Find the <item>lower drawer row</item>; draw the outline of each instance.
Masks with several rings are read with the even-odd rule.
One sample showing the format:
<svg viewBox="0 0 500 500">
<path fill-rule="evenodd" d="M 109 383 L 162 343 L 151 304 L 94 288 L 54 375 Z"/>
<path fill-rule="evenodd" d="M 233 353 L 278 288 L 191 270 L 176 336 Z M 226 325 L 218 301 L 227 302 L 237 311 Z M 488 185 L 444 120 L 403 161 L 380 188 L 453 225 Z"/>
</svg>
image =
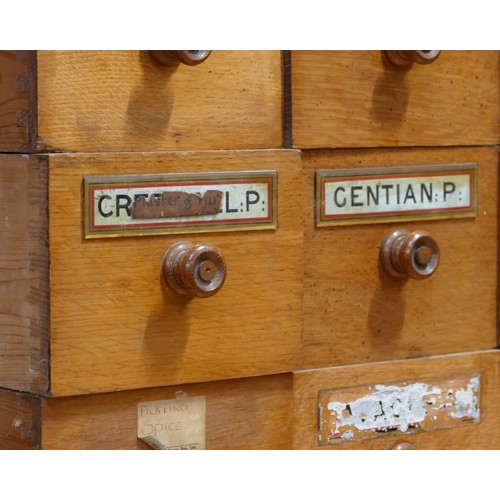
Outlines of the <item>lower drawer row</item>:
<svg viewBox="0 0 500 500">
<path fill-rule="evenodd" d="M 8 391 L 0 392 L 0 448 L 87 449 L 145 449 L 149 448 L 230 449 L 484 449 L 500 447 L 500 403 L 497 397 L 500 387 L 500 351 L 493 350 L 466 354 L 329 368 L 268 376 L 179 386 L 59 398 L 38 398 Z"/>
</svg>

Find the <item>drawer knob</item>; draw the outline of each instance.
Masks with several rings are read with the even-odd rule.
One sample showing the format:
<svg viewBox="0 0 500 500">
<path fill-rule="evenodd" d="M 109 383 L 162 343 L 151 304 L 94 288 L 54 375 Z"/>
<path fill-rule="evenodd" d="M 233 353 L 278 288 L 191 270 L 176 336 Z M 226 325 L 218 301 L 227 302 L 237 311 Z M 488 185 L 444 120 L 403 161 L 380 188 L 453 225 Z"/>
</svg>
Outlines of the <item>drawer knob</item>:
<svg viewBox="0 0 500 500">
<path fill-rule="evenodd" d="M 392 450 L 417 450 L 416 446 L 410 443 L 406 442 L 402 442 L 393 447 Z"/>
<path fill-rule="evenodd" d="M 389 275 L 399 278 L 405 278 L 409 277 L 418 280 L 429 278 L 436 270 L 439 264 L 440 254 L 438 245 L 434 238 L 426 231 L 417 231 L 411 232 L 404 230 L 396 230 L 386 235 L 382 242 L 380 249 L 380 260 L 383 268 Z"/>
<path fill-rule="evenodd" d="M 169 50 L 165 51 L 159 50 L 153 50 L 148 52 L 157 63 L 168 66 L 174 66 L 180 63 L 192 66 L 197 65 L 205 61 L 209 56 L 212 50 Z"/>
<path fill-rule="evenodd" d="M 394 64 L 398 66 L 405 67 L 415 62 L 419 64 L 427 64 L 431 63 L 439 57 L 441 50 L 401 50 L 397 51 L 386 50 L 385 53 L 388 59 Z"/>
<path fill-rule="evenodd" d="M 205 298 L 213 295 L 221 289 L 226 277 L 226 262 L 218 247 L 202 243 L 197 245 L 187 241 L 180 241 L 171 246 L 165 254 L 162 266 L 162 275 L 166 284 L 171 290 L 180 295 Z"/>
</svg>

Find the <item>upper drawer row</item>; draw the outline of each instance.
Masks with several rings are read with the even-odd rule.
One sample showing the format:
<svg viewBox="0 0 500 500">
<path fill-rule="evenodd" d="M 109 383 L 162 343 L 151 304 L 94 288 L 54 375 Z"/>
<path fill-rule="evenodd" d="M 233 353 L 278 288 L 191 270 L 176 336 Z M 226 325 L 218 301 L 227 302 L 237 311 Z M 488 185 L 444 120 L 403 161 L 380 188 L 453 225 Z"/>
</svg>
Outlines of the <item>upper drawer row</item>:
<svg viewBox="0 0 500 500">
<path fill-rule="evenodd" d="M 444 51 L 430 64 L 411 63 L 406 66 L 394 65 L 383 51 L 292 51 L 291 56 L 278 51 L 214 51 L 199 65 L 178 64 L 163 65 L 148 51 L 0 51 L 0 151 L 139 151 L 277 148 L 286 143 L 302 149 L 317 148 L 390 146 L 496 144 L 499 136 L 499 51 Z"/>
</svg>

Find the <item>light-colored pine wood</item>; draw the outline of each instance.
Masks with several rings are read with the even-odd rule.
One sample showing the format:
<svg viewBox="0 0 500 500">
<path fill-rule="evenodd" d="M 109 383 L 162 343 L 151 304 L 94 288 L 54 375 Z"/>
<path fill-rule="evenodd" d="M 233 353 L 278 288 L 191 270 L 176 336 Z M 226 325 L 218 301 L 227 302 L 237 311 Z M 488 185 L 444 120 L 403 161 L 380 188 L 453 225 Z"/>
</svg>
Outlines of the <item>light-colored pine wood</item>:
<svg viewBox="0 0 500 500">
<path fill-rule="evenodd" d="M 262 148 L 280 147 L 282 143 L 282 101 L 281 51 L 214 51 L 205 62 L 197 66 L 166 67 L 154 63 L 147 51 L 38 51 L 38 79 L 39 149 L 62 151 L 135 151 L 209 149 Z"/>
<path fill-rule="evenodd" d="M 390 450 L 396 445 L 402 442 L 412 443 L 418 450 L 433 449 L 498 449 L 500 445 L 500 403 L 498 397 L 500 386 L 500 351 L 496 350 L 466 354 L 441 356 L 416 360 L 410 360 L 357 365 L 298 372 L 294 374 L 294 449 L 316 449 L 331 450 L 354 449 L 373 449 Z M 322 446 L 318 447 L 318 391 L 375 384 L 383 384 L 401 382 L 414 383 L 434 377 L 438 378 L 456 375 L 464 373 L 481 373 L 480 414 L 480 423 L 469 427 L 460 427 L 422 432 L 417 434 L 392 436 L 388 434 L 378 438 L 350 443 Z"/>
<path fill-rule="evenodd" d="M 4 152 L 11 151 L 27 151 L 34 147 L 36 132 L 36 60 L 35 51 L 0 51 L 0 151 Z"/>
<path fill-rule="evenodd" d="M 0 158 L 0 351 L 0 387 L 40 393 L 47 393 L 48 387 L 49 301 L 49 257 L 48 240 L 47 179 L 47 159 L 10 154 L 2 154 Z"/>
<path fill-rule="evenodd" d="M 176 399 L 176 391 L 184 391 L 189 397 L 206 396 L 206 449 L 290 449 L 292 444 L 292 428 L 293 402 L 291 373 L 273 376 L 171 387 L 149 389 L 74 397 L 49 399 L 43 400 L 42 417 L 42 449 L 148 449 L 147 445 L 137 438 L 137 403 L 165 399 Z"/>
<path fill-rule="evenodd" d="M 12 392 L 4 390 L 0 390 L 0 450 L 22 449 L 27 450 L 40 448 L 40 401 L 38 398 L 19 393 Z"/>
<path fill-rule="evenodd" d="M 399 68 L 384 60 L 381 51 L 292 51 L 293 144 L 298 148 L 400 146 L 420 145 L 424 146 L 497 144 L 499 139 L 499 51 L 455 51 L 445 50 L 434 63 L 426 65 L 415 64 L 408 70 Z"/>
<path fill-rule="evenodd" d="M 308 368 L 408 358 L 493 348 L 497 346 L 497 237 L 498 151 L 496 147 L 478 148 L 422 148 L 303 152 L 305 196 L 304 263 L 304 367 Z M 384 223 L 358 226 L 315 228 L 313 207 L 314 187 L 314 174 L 317 169 L 335 169 L 434 164 L 465 163 L 478 162 L 478 209 L 476 218 L 466 219 Z M 379 267 L 379 249 L 383 236 L 398 228 L 410 230 L 428 230 L 440 246 L 441 258 L 437 271 L 431 278 L 421 281 L 412 280 L 402 281 L 387 276 Z"/>
<path fill-rule="evenodd" d="M 51 389 L 53 395 L 71 395 L 259 375 L 290 371 L 300 366 L 302 318 L 302 179 L 299 152 L 277 150 L 198 153 L 76 155 L 60 154 L 50 156 L 51 334 Z M 192 243 L 211 243 L 221 250 L 227 262 L 227 276 L 222 290 L 212 297 L 187 301 L 161 288 L 160 271 L 164 253 L 173 243 L 186 239 L 187 235 L 177 235 L 89 240 L 82 239 L 82 179 L 87 175 L 147 174 L 152 173 L 257 171 L 278 170 L 278 230 L 272 230 L 188 235 Z"/>
</svg>

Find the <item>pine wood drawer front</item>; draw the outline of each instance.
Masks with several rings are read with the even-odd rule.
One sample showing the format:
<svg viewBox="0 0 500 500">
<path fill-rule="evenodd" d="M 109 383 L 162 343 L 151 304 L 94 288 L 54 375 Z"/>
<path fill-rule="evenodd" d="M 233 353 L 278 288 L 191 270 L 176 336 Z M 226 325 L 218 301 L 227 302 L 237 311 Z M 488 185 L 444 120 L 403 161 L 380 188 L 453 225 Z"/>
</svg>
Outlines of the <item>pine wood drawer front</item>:
<svg viewBox="0 0 500 500">
<path fill-rule="evenodd" d="M 42 449 L 149 449 L 148 445 L 138 438 L 138 403 L 176 398 L 179 390 L 191 397 L 205 396 L 206 414 L 205 435 L 206 449 L 290 449 L 292 445 L 293 410 L 292 377 L 290 374 L 169 387 L 43 400 L 41 412 L 42 424 Z"/>
<path fill-rule="evenodd" d="M 401 444 L 408 444 L 420 450 L 429 449 L 497 449 L 500 445 L 500 423 L 499 404 L 497 395 L 500 388 L 500 352 L 495 350 L 467 354 L 442 356 L 423 359 L 340 367 L 298 372 L 294 374 L 294 448 L 301 449 L 341 450 L 346 449 L 382 449 L 390 450 Z M 401 422 L 407 404 L 413 405 L 408 410 L 416 416 L 416 421 L 407 426 L 398 424 L 377 432 L 365 427 L 378 420 L 384 424 L 388 421 Z M 338 417 L 342 425 L 337 428 L 341 431 L 351 428 L 329 444 L 320 444 L 319 435 L 333 435 L 337 429 L 336 424 L 329 427 L 330 412 Z M 323 429 L 319 426 L 319 402 L 324 399 L 322 391 L 332 392 L 332 402 L 321 409 Z M 398 400 L 393 405 L 387 395 L 397 393 Z M 350 402 L 341 414 L 338 410 L 346 401 Z M 474 388 L 463 382 L 473 380 Z M 410 398 L 404 393 L 412 390 L 413 394 Z M 379 401 L 379 408 L 375 409 L 373 402 Z M 438 408 L 440 400 L 445 401 L 443 407 Z M 340 406 L 335 404 L 336 399 L 343 401 Z M 432 430 L 424 430 L 427 425 Z"/>
<path fill-rule="evenodd" d="M 244 151 L 196 153 L 75 155 L 52 155 L 49 160 L 51 272 L 51 389 L 54 396 L 169 385 L 275 373 L 293 370 L 299 366 L 302 300 L 302 228 L 300 223 L 302 211 L 302 182 L 300 156 L 296 151 L 277 150 L 257 152 Z M 162 173 L 258 171 L 276 169 L 278 177 L 278 229 L 83 240 L 82 232 L 82 181 L 85 176 Z M 176 295 L 162 284 L 161 269 L 164 254 L 171 245 L 182 240 L 215 245 L 222 251 L 227 263 L 226 280 L 221 290 L 213 297 L 186 299 Z"/>
<path fill-rule="evenodd" d="M 371 167 L 389 167 L 415 165 L 478 163 L 478 204 L 476 217 L 456 219 L 387 222 L 359 225 L 316 227 L 312 204 L 306 203 L 304 239 L 304 368 L 401 359 L 495 348 L 497 343 L 497 191 L 498 151 L 496 147 L 470 148 L 429 148 L 358 150 L 302 152 L 307 201 L 313 199 L 314 173 L 320 169 L 345 169 L 360 168 L 369 172 Z M 424 280 L 394 278 L 383 271 L 379 263 L 379 252 L 384 236 L 397 229 L 429 231 L 440 247 L 440 262 L 435 274 Z"/>
<path fill-rule="evenodd" d="M 38 149 L 62 151 L 138 151 L 210 149 L 263 148 L 281 147 L 282 141 L 282 100 L 281 51 L 213 51 L 206 61 L 196 66 L 179 65 L 173 67 L 163 66 L 153 61 L 148 51 L 37 51 L 38 122 Z"/>
<path fill-rule="evenodd" d="M 405 69 L 391 64 L 380 51 L 292 51 L 293 144 L 300 148 L 394 146 L 424 145 L 428 146 L 482 144 L 497 144 L 499 135 L 499 94 L 498 87 L 499 51 L 442 51 L 438 59 L 427 65 L 415 64 Z"/>
</svg>

